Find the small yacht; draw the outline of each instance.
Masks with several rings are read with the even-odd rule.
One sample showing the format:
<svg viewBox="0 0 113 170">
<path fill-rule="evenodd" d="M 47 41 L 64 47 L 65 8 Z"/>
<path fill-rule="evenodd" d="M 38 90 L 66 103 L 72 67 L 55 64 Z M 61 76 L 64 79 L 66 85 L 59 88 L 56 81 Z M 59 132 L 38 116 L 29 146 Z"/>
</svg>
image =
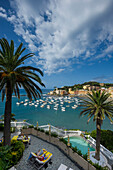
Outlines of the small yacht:
<svg viewBox="0 0 113 170">
<path fill-rule="evenodd" d="M 47 105 L 47 109 L 50 109 L 50 105 Z"/>
<path fill-rule="evenodd" d="M 20 103 L 18 102 L 15 103 L 18 105 L 20 105 Z"/>
</svg>

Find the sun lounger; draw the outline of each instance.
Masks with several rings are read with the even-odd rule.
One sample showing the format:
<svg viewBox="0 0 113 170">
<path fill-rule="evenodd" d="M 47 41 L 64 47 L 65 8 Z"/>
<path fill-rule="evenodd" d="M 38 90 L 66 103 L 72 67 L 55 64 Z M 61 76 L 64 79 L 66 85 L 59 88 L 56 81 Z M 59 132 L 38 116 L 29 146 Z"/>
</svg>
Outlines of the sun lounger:
<svg viewBox="0 0 113 170">
<path fill-rule="evenodd" d="M 39 160 L 36 153 L 31 152 L 28 159 L 29 162 L 36 166 L 38 170 L 42 168 L 43 167 L 47 167 L 48 165 L 48 163 L 53 163 L 51 161 L 52 155 L 53 154 L 44 149 L 42 149 L 42 153 L 40 155 L 41 157 L 44 153 L 46 155 L 46 159 L 43 160 Z"/>
<path fill-rule="evenodd" d="M 12 138 L 12 142 L 13 140 L 17 141 L 21 141 L 26 145 L 24 146 L 28 146 L 29 143 L 30 145 L 30 137 L 29 135 L 27 139 L 25 135 L 23 136 L 15 136 Z"/>
</svg>

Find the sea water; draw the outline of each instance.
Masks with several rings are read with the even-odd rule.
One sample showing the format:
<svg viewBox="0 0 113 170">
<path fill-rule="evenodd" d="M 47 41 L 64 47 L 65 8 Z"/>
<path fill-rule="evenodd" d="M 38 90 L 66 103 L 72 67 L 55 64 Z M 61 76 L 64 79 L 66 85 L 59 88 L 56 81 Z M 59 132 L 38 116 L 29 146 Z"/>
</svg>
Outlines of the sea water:
<svg viewBox="0 0 113 170">
<path fill-rule="evenodd" d="M 51 105 L 51 109 L 47 109 L 47 105 L 46 105 L 42 108 L 41 109 L 40 105 L 37 107 L 28 105 L 24 106 L 24 104 L 16 105 L 16 102 L 18 102 L 18 100 L 13 94 L 12 101 L 12 113 L 14 113 L 17 120 L 25 120 L 30 123 L 34 125 L 36 125 L 36 124 L 38 120 L 39 125 L 51 124 L 51 125 L 62 128 L 67 129 L 79 129 L 85 131 L 85 130 L 90 131 L 95 130 L 96 128 L 96 122 L 93 122 L 93 120 L 90 120 L 89 124 L 87 124 L 87 116 L 81 117 L 80 116 L 81 108 L 78 104 L 78 106 L 76 109 L 72 109 L 72 103 L 68 104 L 64 102 L 63 106 L 65 107 L 65 111 L 62 111 L 60 107 L 58 110 L 54 110 L 54 105 Z M 102 129 L 106 129 L 113 130 L 113 124 L 110 124 L 110 121 L 106 118 L 103 122 Z M 0 115 L 4 114 L 5 102 L 6 97 L 2 103 L 1 99 L 1 93 L 0 95 Z M 26 94 L 24 90 L 22 89 L 20 89 L 21 96 L 19 102 L 21 101 L 25 101 L 26 98 L 27 100 L 27 96 L 22 96 Z M 46 94 L 51 90 L 49 89 L 45 89 L 41 91 L 43 91 L 43 95 L 42 99 L 45 100 L 48 96 L 44 95 Z M 70 105 L 70 107 L 66 107 L 66 105 Z"/>
</svg>

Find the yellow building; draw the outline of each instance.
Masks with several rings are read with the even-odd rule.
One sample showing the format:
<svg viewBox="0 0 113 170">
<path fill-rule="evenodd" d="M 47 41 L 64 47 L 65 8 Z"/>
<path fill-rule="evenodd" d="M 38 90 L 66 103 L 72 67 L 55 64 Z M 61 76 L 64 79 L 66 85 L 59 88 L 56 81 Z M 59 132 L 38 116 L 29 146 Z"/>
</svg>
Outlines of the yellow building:
<svg viewBox="0 0 113 170">
<path fill-rule="evenodd" d="M 90 88 L 90 85 L 84 85 L 83 88 L 84 90 L 88 89 L 89 86 Z"/>
</svg>

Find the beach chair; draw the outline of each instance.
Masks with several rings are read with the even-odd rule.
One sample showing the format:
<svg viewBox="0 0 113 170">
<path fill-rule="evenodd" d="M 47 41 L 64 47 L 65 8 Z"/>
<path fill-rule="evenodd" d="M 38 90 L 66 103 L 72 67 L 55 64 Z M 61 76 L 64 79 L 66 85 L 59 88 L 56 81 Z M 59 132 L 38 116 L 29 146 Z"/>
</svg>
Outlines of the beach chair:
<svg viewBox="0 0 113 170">
<path fill-rule="evenodd" d="M 14 136 L 12 139 L 13 142 L 14 140 L 17 141 L 22 141 L 25 145 L 25 147 L 28 147 L 28 143 L 29 145 L 31 141 L 30 136 L 27 137 L 27 139 L 25 135 L 21 136 Z"/>
<path fill-rule="evenodd" d="M 48 167 L 48 163 L 51 164 L 52 162 L 51 161 L 52 155 L 53 157 L 52 153 L 51 153 L 44 149 L 42 149 L 40 153 L 42 153 L 38 155 L 41 156 L 44 154 L 46 155 L 46 159 L 42 160 L 41 160 L 38 158 L 36 153 L 31 152 L 29 156 L 28 160 L 31 164 L 35 165 L 38 170 L 39 170 L 43 167 L 47 168 Z"/>
</svg>

